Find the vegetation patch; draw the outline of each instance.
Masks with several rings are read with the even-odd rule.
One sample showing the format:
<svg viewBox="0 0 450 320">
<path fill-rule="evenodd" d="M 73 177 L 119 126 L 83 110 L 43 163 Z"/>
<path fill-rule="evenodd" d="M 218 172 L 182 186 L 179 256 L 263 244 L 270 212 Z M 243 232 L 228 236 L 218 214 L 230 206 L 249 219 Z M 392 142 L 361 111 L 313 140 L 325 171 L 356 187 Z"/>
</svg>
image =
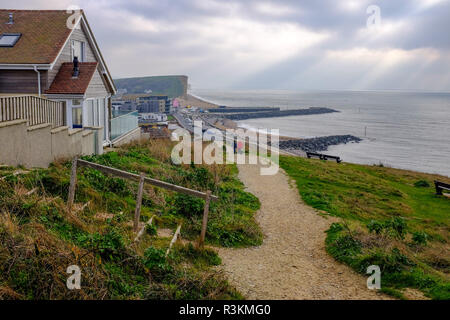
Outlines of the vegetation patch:
<svg viewBox="0 0 450 320">
<path fill-rule="evenodd" d="M 404 298 L 403 291 L 407 288 L 418 289 L 431 299 L 450 299 L 450 269 L 449 242 L 450 220 L 448 214 L 450 210 L 450 201 L 445 197 L 436 195 L 432 181 L 437 180 L 450 182 L 449 178 L 434 175 L 376 166 L 369 166 L 344 163 L 338 164 L 302 158 L 281 156 L 280 165 L 296 182 L 300 195 L 308 205 L 332 215 L 342 218 L 342 222 L 333 224 L 327 232 L 326 247 L 329 254 L 339 261 L 347 264 L 364 275 L 369 265 L 379 265 L 382 272 L 382 291 L 399 298 Z"/>
<path fill-rule="evenodd" d="M 108 176 L 89 168 L 79 168 L 75 205 L 72 211 L 68 211 L 66 204 L 72 164 L 68 161 L 53 164 L 49 169 L 38 169 L 16 174 L 17 168 L 0 167 L 0 182 L 0 299 L 242 299 L 241 295 L 229 285 L 224 275 L 213 268 L 221 262 L 215 250 L 197 248 L 188 242 L 184 244 L 176 242 L 167 258 L 166 254 L 170 239 L 157 237 L 157 228 L 168 228 L 173 230 L 182 223 L 182 238 L 195 242 L 200 232 L 204 201 L 146 185 L 144 192 L 140 222 L 145 223 L 154 215 L 153 224 L 147 226 L 138 244 L 134 242 L 135 234 L 132 229 L 137 183 Z M 258 199 L 244 191 L 244 187 L 237 178 L 237 168 L 232 166 L 175 166 L 170 161 L 171 142 L 158 141 L 126 146 L 101 156 L 83 157 L 86 160 L 136 173 L 144 173 L 150 177 L 202 191 L 210 190 L 221 199 L 211 204 L 206 243 L 225 246 L 246 246 L 261 243 L 262 239 L 261 231 L 255 221 L 254 214 L 259 207 Z M 82 272 L 81 290 L 67 290 L 67 266 L 78 265 Z"/>
</svg>

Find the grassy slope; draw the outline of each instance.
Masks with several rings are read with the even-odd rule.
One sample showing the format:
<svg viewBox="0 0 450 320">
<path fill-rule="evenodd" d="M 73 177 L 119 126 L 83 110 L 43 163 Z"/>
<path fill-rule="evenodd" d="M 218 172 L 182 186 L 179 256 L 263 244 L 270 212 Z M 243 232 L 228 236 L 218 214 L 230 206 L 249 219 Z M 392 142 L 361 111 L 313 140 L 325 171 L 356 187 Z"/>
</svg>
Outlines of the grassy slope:
<svg viewBox="0 0 450 320">
<path fill-rule="evenodd" d="M 78 184 L 76 196 L 76 208 L 81 209 L 83 203 L 91 202 L 82 210 L 70 213 L 65 206 L 70 176 L 70 163 L 58 163 L 48 169 L 32 170 L 25 174 L 16 176 L 11 175 L 17 168 L 0 167 L 0 177 L 6 177 L 0 184 L 0 299 L 234 299 L 242 297 L 227 282 L 222 274 L 213 270 L 212 266 L 220 264 L 220 259 L 213 250 L 197 250 L 191 245 L 176 244 L 168 258 L 163 257 L 171 239 L 156 237 L 154 228 L 149 228 L 138 245 L 133 244 L 134 235 L 131 224 L 134 213 L 137 185 L 120 179 L 108 177 L 92 169 L 81 169 L 78 175 Z M 175 166 L 170 163 L 170 143 L 157 142 L 151 145 L 133 145 L 101 156 L 87 157 L 88 160 L 134 172 L 144 172 L 149 176 L 199 190 L 210 189 L 222 199 L 212 206 L 206 242 L 211 244 L 229 246 L 244 246 L 261 243 L 262 239 L 261 233 L 252 216 L 259 206 L 259 201 L 253 196 L 243 191 L 243 187 L 236 177 L 236 168 L 228 166 L 203 167 Z M 143 223 L 154 214 L 157 228 L 169 228 L 174 230 L 179 223 L 183 223 L 182 238 L 195 240 L 200 230 L 203 201 L 181 196 L 161 189 L 147 187 L 144 192 L 142 215 Z M 66 268 L 74 264 L 82 268 L 82 291 L 70 291 L 66 289 Z M 36 187 L 36 192 L 28 195 Z"/>
<path fill-rule="evenodd" d="M 300 194 L 305 202 L 315 208 L 343 219 L 341 224 L 334 224 L 328 232 L 327 243 L 327 250 L 338 260 L 348 264 L 361 273 L 365 273 L 367 266 L 377 263 L 382 269 L 382 285 L 385 291 L 402 298 L 401 289 L 407 287 L 419 289 L 433 299 L 450 299 L 450 258 L 449 254 L 450 228 L 450 199 L 435 195 L 433 179 L 450 182 L 449 178 L 433 175 L 376 166 L 368 166 L 344 163 L 340 165 L 330 162 L 282 156 L 280 162 L 282 168 L 296 181 Z"/>
</svg>

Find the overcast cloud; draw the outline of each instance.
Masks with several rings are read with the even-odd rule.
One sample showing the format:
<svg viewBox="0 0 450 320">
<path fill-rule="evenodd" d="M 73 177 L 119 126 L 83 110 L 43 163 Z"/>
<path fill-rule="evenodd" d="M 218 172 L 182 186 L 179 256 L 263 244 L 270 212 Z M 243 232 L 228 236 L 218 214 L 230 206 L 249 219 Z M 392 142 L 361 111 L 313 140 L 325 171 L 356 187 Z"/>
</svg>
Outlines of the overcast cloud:
<svg viewBox="0 0 450 320">
<path fill-rule="evenodd" d="M 65 9 L 70 5 L 77 5 L 84 9 L 114 78 L 152 75 L 185 74 L 189 76 L 193 88 L 272 89 L 323 89 L 368 90 L 385 89 L 440 91 L 450 91 L 450 0 L 325 0 L 321 1 L 281 0 L 276 1 L 250 0 L 222 1 L 216 0 L 45 0 L 6 0 L 0 0 L 0 7 L 20 9 Z M 365 12 L 369 5 L 378 5 L 381 10 L 381 24 L 379 28 L 367 29 L 366 22 L 369 15 Z"/>
</svg>

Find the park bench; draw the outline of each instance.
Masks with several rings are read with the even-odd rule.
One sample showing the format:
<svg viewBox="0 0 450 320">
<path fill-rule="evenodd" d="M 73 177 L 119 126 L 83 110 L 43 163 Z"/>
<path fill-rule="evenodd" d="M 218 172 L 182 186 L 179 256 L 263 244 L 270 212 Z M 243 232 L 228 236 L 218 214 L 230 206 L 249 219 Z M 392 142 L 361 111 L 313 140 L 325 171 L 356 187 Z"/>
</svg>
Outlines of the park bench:
<svg viewBox="0 0 450 320">
<path fill-rule="evenodd" d="M 308 152 L 306 153 L 308 158 L 317 157 L 321 160 L 326 160 L 331 159 L 336 160 L 337 163 L 341 163 L 343 161 L 340 158 L 340 157 L 328 155 L 318 153 Z"/>
<path fill-rule="evenodd" d="M 450 184 L 447 184 L 439 181 L 435 181 L 436 193 L 438 195 L 443 195 L 443 190 L 445 190 L 450 191 Z"/>
</svg>

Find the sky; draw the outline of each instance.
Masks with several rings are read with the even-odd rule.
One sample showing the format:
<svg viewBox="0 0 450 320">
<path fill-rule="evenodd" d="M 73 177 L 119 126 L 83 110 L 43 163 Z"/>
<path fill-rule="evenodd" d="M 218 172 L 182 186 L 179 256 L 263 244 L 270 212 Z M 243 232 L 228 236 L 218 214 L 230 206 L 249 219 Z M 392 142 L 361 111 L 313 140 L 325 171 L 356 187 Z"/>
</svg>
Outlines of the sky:
<svg viewBox="0 0 450 320">
<path fill-rule="evenodd" d="M 74 4 L 84 9 L 109 68 L 114 78 L 160 75 L 188 75 L 192 89 L 238 89 L 317 90 L 413 90 L 450 92 L 450 0 L 276 0 L 95 0 L 0 0 L 0 7 L 7 9 L 65 9 Z"/>
</svg>

